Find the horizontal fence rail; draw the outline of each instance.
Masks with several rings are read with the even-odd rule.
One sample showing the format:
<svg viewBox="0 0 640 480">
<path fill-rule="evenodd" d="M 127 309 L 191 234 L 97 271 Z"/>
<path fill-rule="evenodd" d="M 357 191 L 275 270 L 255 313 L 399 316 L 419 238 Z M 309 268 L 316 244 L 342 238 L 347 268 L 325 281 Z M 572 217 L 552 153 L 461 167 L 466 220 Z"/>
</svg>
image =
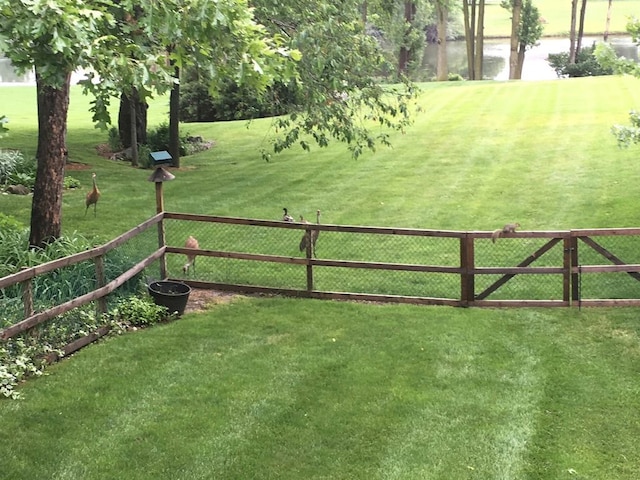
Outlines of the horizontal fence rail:
<svg viewBox="0 0 640 480">
<path fill-rule="evenodd" d="M 163 214 L 158 214 L 104 245 L 93 248 L 83 252 L 25 269 L 0 279 L 0 298 L 1 302 L 0 319 L 20 315 L 10 307 L 18 294 L 22 304 L 21 319 L 0 330 L 0 340 L 6 340 L 40 325 L 73 310 L 91 303 L 96 302 L 96 314 L 100 315 L 107 312 L 107 297 L 128 282 L 140 275 L 150 266 L 161 261 L 165 254 L 165 246 L 158 246 L 159 232 L 148 238 L 148 232 L 155 226 L 161 231 Z M 49 293 L 62 285 L 57 285 L 63 277 L 62 272 L 69 269 L 82 267 L 88 262 L 92 262 L 94 267 L 81 270 L 88 275 L 83 280 L 84 293 L 78 293 L 76 289 L 67 299 L 62 295 L 57 295 L 54 300 L 43 300 Z M 123 270 L 113 270 L 108 267 L 114 264 Z M 79 340 L 78 345 L 84 344 Z M 48 284 L 44 288 L 41 284 Z"/>
<path fill-rule="evenodd" d="M 457 231 L 336 225 L 319 223 L 287 222 L 165 212 L 167 275 L 196 287 L 255 293 L 275 293 L 302 297 L 343 299 L 462 306 L 572 306 L 640 305 L 640 256 L 636 247 L 640 238 L 640 229 L 631 228 L 547 231 L 520 231 L 503 235 L 493 243 L 491 231 Z M 194 249 L 181 246 L 190 234 L 198 239 L 200 248 Z M 196 255 L 196 264 L 185 273 L 182 269 L 188 255 Z M 316 237 L 315 249 L 301 245 L 303 239 Z"/>
<path fill-rule="evenodd" d="M 194 287 L 253 293 L 281 294 L 299 297 L 438 305 L 492 307 L 536 306 L 640 306 L 640 228 L 591 229 L 547 231 L 521 231 L 505 234 L 494 242 L 490 231 L 459 231 L 336 225 L 162 212 L 108 243 L 74 255 L 29 268 L 0 279 L 0 319 L 15 318 L 12 324 L 0 330 L 0 341 L 12 338 L 77 308 L 95 302 L 97 314 L 106 313 L 108 297 L 155 264 L 162 279 L 180 280 Z M 86 291 L 67 298 L 59 298 L 54 305 L 41 305 L 38 281 L 43 279 L 54 285 L 59 271 L 93 263 L 87 271 Z M 102 328 L 83 339 L 77 339 L 64 350 L 65 354 L 104 334 L 106 330 Z M 116 254 L 127 267 L 121 271 L 105 271 L 108 256 Z M 187 236 L 198 238 L 198 248 L 184 247 Z M 187 256 L 194 256 L 196 261 L 187 265 Z"/>
</svg>

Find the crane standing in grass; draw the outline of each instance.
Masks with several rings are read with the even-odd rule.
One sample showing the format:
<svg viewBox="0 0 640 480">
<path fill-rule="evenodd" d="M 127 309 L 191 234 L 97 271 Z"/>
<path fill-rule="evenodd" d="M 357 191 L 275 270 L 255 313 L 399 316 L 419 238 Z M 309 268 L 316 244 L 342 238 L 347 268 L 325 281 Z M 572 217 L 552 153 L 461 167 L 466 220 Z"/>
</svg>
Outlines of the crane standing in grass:
<svg viewBox="0 0 640 480">
<path fill-rule="evenodd" d="M 96 216 L 96 211 L 97 203 L 100 197 L 100 192 L 97 187 L 96 180 L 96 174 L 92 173 L 93 187 L 91 191 L 87 193 L 85 201 L 86 206 L 85 213 L 85 217 L 89 208 L 92 204 L 94 207 L 94 216 Z"/>
<path fill-rule="evenodd" d="M 316 244 L 319 233 L 319 230 L 312 230 L 309 235 L 306 231 L 300 242 L 299 247 L 301 252 L 306 250 L 307 248 L 308 237 L 310 237 L 311 246 L 312 250 L 312 256 L 316 258 Z M 320 210 L 317 210 L 316 215 L 316 222 L 319 226 L 320 214 Z M 301 215 L 300 219 L 301 223 L 311 224 L 306 220 Z"/>
<path fill-rule="evenodd" d="M 188 274 L 190 268 L 192 265 L 195 274 L 195 266 L 196 254 L 187 254 L 187 263 L 183 267 L 183 273 Z M 185 242 L 185 248 L 199 249 L 199 244 L 196 238 L 190 235 Z"/>
</svg>

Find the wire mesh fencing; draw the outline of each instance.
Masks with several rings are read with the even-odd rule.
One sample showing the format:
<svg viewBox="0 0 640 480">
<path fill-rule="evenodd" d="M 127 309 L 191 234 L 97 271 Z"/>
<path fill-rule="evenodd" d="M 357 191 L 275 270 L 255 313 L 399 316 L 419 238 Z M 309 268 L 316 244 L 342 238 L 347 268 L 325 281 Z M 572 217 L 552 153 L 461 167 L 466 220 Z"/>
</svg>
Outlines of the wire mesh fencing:
<svg viewBox="0 0 640 480">
<path fill-rule="evenodd" d="M 149 256 L 154 251 L 158 249 L 158 232 L 154 227 L 134 232 L 122 240 L 114 243 L 102 253 L 93 254 L 89 251 L 69 257 L 51 262 L 56 268 L 48 268 L 46 263 L 37 267 L 43 272 L 23 281 L 9 284 L 0 289 L 0 328 L 10 327 L 24 319 L 91 294 L 97 289 L 112 282 Z M 101 308 L 108 310 L 114 307 L 119 299 L 140 291 L 144 284 L 144 273 L 142 272 L 129 279 L 104 298 L 90 302 L 79 309 L 60 316 L 54 323 L 50 321 L 33 330 L 34 335 L 44 328 L 65 329 L 78 320 L 74 315 L 83 317 L 82 322 L 86 323 L 88 314 L 95 316 L 99 312 L 98 301 L 102 302 Z M 74 260 L 78 256 L 83 258 Z"/>
<path fill-rule="evenodd" d="M 408 299 L 430 299 L 436 303 L 456 305 L 490 305 L 508 301 L 523 305 L 530 301 L 550 301 L 557 305 L 568 305 L 575 300 L 592 304 L 640 304 L 640 229 L 606 229 L 551 232 L 518 232 L 493 241 L 489 232 L 464 232 L 309 224 L 170 213 L 164 212 L 101 248 L 101 253 L 88 255 L 77 261 L 62 262 L 54 269 L 44 269 L 26 281 L 8 282 L 0 278 L 0 328 L 7 328 L 20 319 L 72 301 L 131 274 L 131 269 L 143 263 L 148 266 L 103 299 L 92 300 L 79 311 L 80 316 L 99 309 L 111 309 L 121 296 L 140 291 L 145 282 L 170 278 L 194 282 L 206 286 L 251 287 L 305 294 L 334 294 L 386 296 Z M 76 321 L 72 315 L 56 319 L 55 329 Z M 186 242 L 191 236 L 198 241 L 195 245 Z"/>
<path fill-rule="evenodd" d="M 416 231 L 321 225 L 307 228 L 302 224 L 289 224 L 282 222 L 260 222 L 260 224 L 234 223 L 227 218 L 224 222 L 192 221 L 185 219 L 172 219 L 165 222 L 167 245 L 182 247 L 190 235 L 198 239 L 199 249 L 214 254 L 197 256 L 194 268 L 184 268 L 190 262 L 186 254 L 167 255 L 167 270 L 170 277 L 216 283 L 261 286 L 274 288 L 308 290 L 310 278 L 316 291 L 435 297 L 456 297 L 459 290 L 459 280 L 454 272 L 448 275 L 442 269 L 459 270 L 459 238 L 435 236 Z M 311 278 L 306 268 L 313 265 Z M 307 243 L 311 244 L 309 256 Z M 430 271 L 431 267 L 441 273 Z"/>
<path fill-rule="evenodd" d="M 621 232 L 597 231 L 576 232 L 579 256 L 577 264 L 579 296 L 581 300 L 596 299 L 640 299 L 640 273 L 632 266 L 640 264 L 640 234 L 635 234 L 634 229 Z M 617 266 L 623 271 L 611 271 L 612 266 Z"/>
<path fill-rule="evenodd" d="M 489 238 L 479 238 L 475 240 L 475 268 L 518 268 L 523 269 L 517 274 L 497 273 L 475 275 L 475 298 L 498 300 L 529 299 L 534 300 L 563 300 L 566 293 L 563 284 L 565 272 L 551 273 L 544 273 L 544 268 L 555 269 L 562 268 L 565 254 L 563 244 L 558 238 L 499 238 L 494 242 Z M 539 270 L 526 270 L 530 268 Z"/>
</svg>

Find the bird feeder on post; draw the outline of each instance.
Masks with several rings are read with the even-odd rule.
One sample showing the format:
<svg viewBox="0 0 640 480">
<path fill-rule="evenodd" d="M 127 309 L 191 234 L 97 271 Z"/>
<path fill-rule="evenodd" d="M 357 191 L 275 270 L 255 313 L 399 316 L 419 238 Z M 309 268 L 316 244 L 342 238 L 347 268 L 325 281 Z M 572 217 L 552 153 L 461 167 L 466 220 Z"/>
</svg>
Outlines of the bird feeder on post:
<svg viewBox="0 0 640 480">
<path fill-rule="evenodd" d="M 161 166 L 167 164 L 172 164 L 172 156 L 166 151 L 158 151 L 149 153 L 151 164 L 156 167 L 154 172 L 147 180 L 155 183 L 156 201 L 157 213 L 164 213 L 164 208 L 163 189 L 162 184 L 167 181 L 174 180 L 176 177 Z M 160 249 L 166 245 L 163 219 L 158 223 L 158 239 Z M 160 273 L 162 279 L 167 278 L 166 257 L 163 255 L 160 259 Z"/>
</svg>

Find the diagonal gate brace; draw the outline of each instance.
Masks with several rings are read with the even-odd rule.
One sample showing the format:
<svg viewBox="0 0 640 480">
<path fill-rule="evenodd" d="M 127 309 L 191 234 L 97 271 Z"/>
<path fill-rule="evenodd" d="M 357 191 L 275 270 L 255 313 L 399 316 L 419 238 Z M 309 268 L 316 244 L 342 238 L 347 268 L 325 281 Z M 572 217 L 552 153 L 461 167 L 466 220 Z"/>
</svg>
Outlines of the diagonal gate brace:
<svg viewBox="0 0 640 480">
<path fill-rule="evenodd" d="M 553 238 L 516 266 L 519 267 L 524 267 L 528 266 L 554 247 L 558 243 L 563 239 L 560 238 Z M 488 287 L 474 298 L 477 300 L 483 300 L 511 279 L 517 275 L 515 274 L 506 274 Z"/>
</svg>

